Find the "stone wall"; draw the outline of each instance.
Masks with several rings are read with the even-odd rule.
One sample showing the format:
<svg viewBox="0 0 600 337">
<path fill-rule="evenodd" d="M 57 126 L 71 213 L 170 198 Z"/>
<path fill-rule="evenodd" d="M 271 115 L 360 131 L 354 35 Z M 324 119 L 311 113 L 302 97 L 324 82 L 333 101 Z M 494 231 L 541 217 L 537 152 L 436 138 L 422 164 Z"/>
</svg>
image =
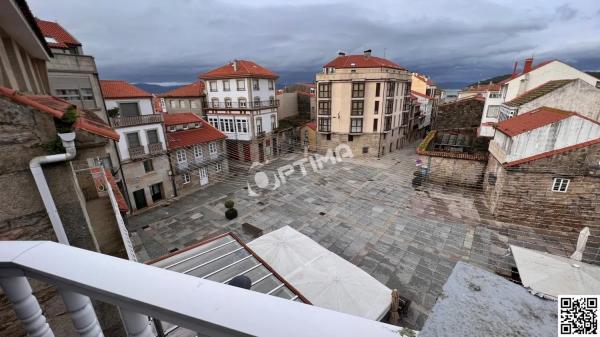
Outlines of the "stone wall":
<svg viewBox="0 0 600 337">
<path fill-rule="evenodd" d="M 486 161 L 451 158 L 428 156 L 421 156 L 421 160 L 429 167 L 429 174 L 427 180 L 430 182 L 438 184 L 463 186 L 480 188 L 482 183 L 486 165 Z"/>
<path fill-rule="evenodd" d="M 568 235 L 572 238 L 576 238 L 577 233 L 585 226 L 589 226 L 593 237 L 600 240 L 600 193 L 600 174 L 592 169 L 600 161 L 600 143 L 588 147 L 533 161 L 513 167 L 506 168 L 500 165 L 494 157 L 490 157 L 489 163 L 486 169 L 484 184 L 484 192 L 488 209 L 500 220 L 550 230 L 557 235 Z M 566 192 L 553 192 L 551 188 L 555 177 L 571 179 Z"/>
<path fill-rule="evenodd" d="M 162 191 L 163 197 L 161 201 L 174 197 L 175 193 L 171 179 L 168 173 L 171 169 L 168 156 L 164 154 L 143 159 L 122 163 L 121 167 L 125 178 L 125 183 L 127 187 L 127 192 L 130 203 L 131 210 L 138 210 L 133 193 L 138 190 L 144 190 L 146 202 L 148 207 L 154 205 L 149 187 L 154 184 L 162 183 Z M 145 172 L 143 161 L 152 159 L 153 170 L 149 172 Z"/>
<path fill-rule="evenodd" d="M 434 124 L 432 128 L 438 130 L 464 128 L 478 127 L 480 124 L 485 102 L 474 97 L 443 104 L 440 104 L 437 108 L 437 112 Z"/>
<path fill-rule="evenodd" d="M 329 149 L 334 150 L 340 144 L 346 144 L 351 148 L 352 152 L 355 157 L 376 157 L 393 152 L 403 147 L 406 141 L 404 134 L 404 127 L 397 127 L 385 133 L 365 133 L 353 136 L 350 142 L 348 134 L 331 133 L 328 141 L 327 134 L 321 133 L 317 134 L 316 144 L 317 152 L 324 153 Z"/>
</svg>

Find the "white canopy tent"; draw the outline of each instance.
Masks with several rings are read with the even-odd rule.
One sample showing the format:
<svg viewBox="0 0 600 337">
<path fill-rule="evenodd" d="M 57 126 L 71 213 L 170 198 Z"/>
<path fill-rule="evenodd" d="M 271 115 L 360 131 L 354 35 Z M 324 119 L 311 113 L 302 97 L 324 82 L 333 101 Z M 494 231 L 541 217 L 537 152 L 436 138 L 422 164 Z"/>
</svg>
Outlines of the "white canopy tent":
<svg viewBox="0 0 600 337">
<path fill-rule="evenodd" d="M 516 263 L 523 286 L 529 289 L 533 293 L 551 299 L 557 299 L 559 295 L 579 295 L 600 294 L 600 267 L 580 262 L 576 260 L 520 247 L 511 245 L 510 247 Z"/>
<path fill-rule="evenodd" d="M 391 301 L 391 290 L 359 268 L 323 247 L 313 240 L 290 227 L 286 226 L 265 235 L 247 244 L 250 248 L 308 299 L 313 305 L 371 319 L 378 320 L 382 319 L 389 310 Z"/>
</svg>

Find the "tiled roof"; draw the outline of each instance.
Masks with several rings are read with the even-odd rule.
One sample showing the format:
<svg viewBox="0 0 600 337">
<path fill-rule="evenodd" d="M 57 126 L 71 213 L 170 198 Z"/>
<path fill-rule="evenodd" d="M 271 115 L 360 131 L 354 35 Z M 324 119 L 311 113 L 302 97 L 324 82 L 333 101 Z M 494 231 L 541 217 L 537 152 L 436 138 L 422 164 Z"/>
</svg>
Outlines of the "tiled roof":
<svg viewBox="0 0 600 337">
<path fill-rule="evenodd" d="M 194 113 L 190 112 L 182 112 L 178 113 L 169 113 L 163 114 L 164 123 L 166 126 L 182 124 L 201 122 L 203 119 Z"/>
<path fill-rule="evenodd" d="M 201 123 L 201 127 L 178 131 L 171 132 L 167 131 L 167 145 L 170 150 L 218 140 L 226 138 L 226 135 L 201 118 L 198 117 L 199 122 Z M 181 119 L 185 121 L 185 118 Z"/>
<path fill-rule="evenodd" d="M 100 80 L 101 87 L 102 93 L 104 98 L 152 98 L 152 94 L 149 93 L 125 81 L 119 80 Z"/>
<path fill-rule="evenodd" d="M 499 91 L 501 87 L 499 84 L 491 83 L 489 84 L 480 84 L 476 85 L 466 88 L 465 92 L 480 92 L 495 91 Z"/>
<path fill-rule="evenodd" d="M 536 129 L 540 127 L 560 121 L 578 113 L 547 107 L 541 107 L 534 110 L 508 119 L 500 122 L 495 126 L 498 130 L 511 137 Z"/>
<path fill-rule="evenodd" d="M 199 76 L 199 78 L 204 79 L 238 78 L 250 77 L 257 78 L 262 78 L 277 79 L 279 75 L 251 61 L 245 60 L 235 60 L 222 66 L 204 73 Z M 235 70 L 234 67 L 234 62 L 235 64 Z"/>
<path fill-rule="evenodd" d="M 568 79 L 566 80 L 559 80 L 549 81 L 520 95 L 516 97 L 510 101 L 503 103 L 508 106 L 516 107 L 532 101 L 553 91 L 564 86 L 569 83 L 573 82 L 575 79 Z"/>
<path fill-rule="evenodd" d="M 330 67 L 337 68 L 378 68 L 382 67 L 395 69 L 402 70 L 406 69 L 397 64 L 389 60 L 382 58 L 374 56 L 366 56 L 362 54 L 360 55 L 347 55 L 339 56 L 323 66 L 326 68 Z"/>
<path fill-rule="evenodd" d="M 510 162 L 504 164 L 505 167 L 512 167 L 516 166 L 533 161 L 541 159 L 550 157 L 556 155 L 590 146 L 596 144 L 600 143 L 600 137 L 592 140 L 578 144 L 559 149 L 553 150 L 517 160 Z"/>
<path fill-rule="evenodd" d="M 36 22 L 42 33 L 45 37 L 49 37 L 54 39 L 58 42 L 55 43 L 46 41 L 49 46 L 55 48 L 69 48 L 73 46 L 81 46 L 81 43 L 68 32 L 58 23 L 36 19 Z"/>
<path fill-rule="evenodd" d="M 129 210 L 127 203 L 120 190 L 117 185 L 115 180 L 109 169 L 97 167 L 90 168 L 90 173 L 95 174 L 102 172 L 99 170 L 103 170 L 109 183 L 110 184 L 115 198 L 119 209 L 122 212 L 128 212 Z"/>
<path fill-rule="evenodd" d="M 48 114 L 57 119 L 61 119 L 67 110 L 74 106 L 72 103 L 56 97 L 48 95 L 37 95 L 21 93 L 11 89 L 0 86 L 0 95 L 8 98 L 17 103 L 28 106 L 35 109 Z M 75 129 L 83 130 L 90 133 L 117 141 L 119 140 L 119 135 L 105 122 L 91 112 L 77 108 L 78 117 L 74 125 Z"/>
<path fill-rule="evenodd" d="M 197 97 L 205 95 L 204 91 L 205 87 L 204 82 L 198 81 L 193 83 L 179 87 L 170 91 L 160 94 L 161 97 Z"/>
</svg>

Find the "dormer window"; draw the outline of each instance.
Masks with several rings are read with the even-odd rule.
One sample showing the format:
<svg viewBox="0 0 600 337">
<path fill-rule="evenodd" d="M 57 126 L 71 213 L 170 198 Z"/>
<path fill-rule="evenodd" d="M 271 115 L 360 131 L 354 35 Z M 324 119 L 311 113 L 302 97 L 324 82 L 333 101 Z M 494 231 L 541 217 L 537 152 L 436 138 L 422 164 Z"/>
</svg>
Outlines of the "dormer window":
<svg viewBox="0 0 600 337">
<path fill-rule="evenodd" d="M 44 38 L 47 43 L 58 43 L 58 42 L 55 38 L 51 37 L 44 37 Z"/>
<path fill-rule="evenodd" d="M 169 126 L 169 132 L 173 132 L 177 129 L 176 128 L 175 126 Z"/>
<path fill-rule="evenodd" d="M 200 124 L 198 123 L 194 123 L 194 127 L 197 128 L 201 127 L 200 126 Z"/>
</svg>

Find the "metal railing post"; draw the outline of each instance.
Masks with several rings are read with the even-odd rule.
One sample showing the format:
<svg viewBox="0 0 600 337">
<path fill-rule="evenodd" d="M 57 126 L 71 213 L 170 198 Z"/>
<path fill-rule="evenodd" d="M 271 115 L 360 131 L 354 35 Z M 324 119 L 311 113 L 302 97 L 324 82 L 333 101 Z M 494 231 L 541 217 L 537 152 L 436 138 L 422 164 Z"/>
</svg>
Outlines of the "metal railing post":
<svg viewBox="0 0 600 337">
<path fill-rule="evenodd" d="M 11 303 L 18 319 L 22 322 L 24 329 L 29 337 L 53 337 L 55 336 L 47 322 L 47 321 L 37 300 L 32 293 L 32 289 L 28 281 L 22 272 L 15 271 L 14 276 L 0 276 L 0 286 Z"/>
<path fill-rule="evenodd" d="M 104 335 L 100 326 L 90 299 L 86 296 L 66 290 L 59 290 L 66 308 L 70 315 L 76 331 L 81 337 L 103 337 Z"/>
<path fill-rule="evenodd" d="M 129 337 L 156 337 L 152 331 L 150 327 L 150 323 L 147 316 L 120 308 L 122 318 L 127 332 Z"/>
</svg>

